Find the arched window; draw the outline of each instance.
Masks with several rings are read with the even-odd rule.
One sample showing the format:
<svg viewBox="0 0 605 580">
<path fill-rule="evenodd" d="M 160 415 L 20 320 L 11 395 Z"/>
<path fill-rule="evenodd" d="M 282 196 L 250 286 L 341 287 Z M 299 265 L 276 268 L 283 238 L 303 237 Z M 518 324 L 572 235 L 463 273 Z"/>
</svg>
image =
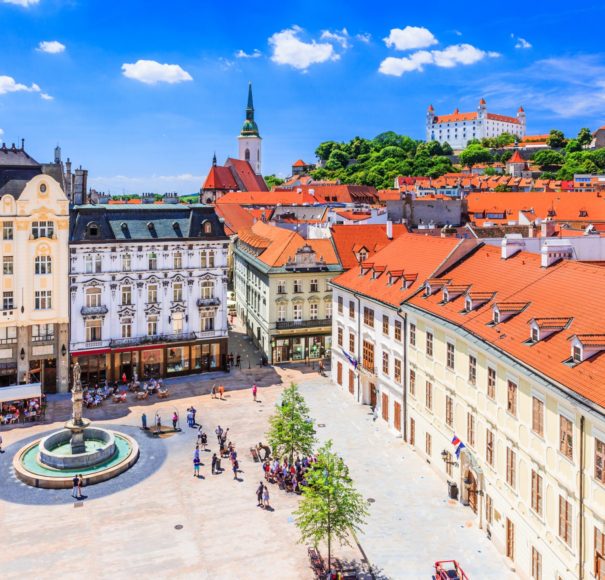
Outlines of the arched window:
<svg viewBox="0 0 605 580">
<path fill-rule="evenodd" d="M 49 256 L 39 256 L 35 258 L 35 274 L 37 275 L 52 274 L 52 258 Z"/>
<path fill-rule="evenodd" d="M 204 233 L 207 234 L 211 234 L 212 232 L 212 226 L 211 222 L 208 221 L 204 223 Z"/>
<path fill-rule="evenodd" d="M 250 160 L 250 151 L 247 147 L 245 151 L 245 160 L 249 162 Z"/>
<path fill-rule="evenodd" d="M 96 307 L 101 306 L 101 298 L 102 292 L 100 288 L 86 288 L 85 293 L 86 307 Z"/>
<path fill-rule="evenodd" d="M 94 222 L 91 222 L 87 224 L 87 236 L 90 238 L 95 238 L 99 237 L 100 232 L 98 223 Z"/>
</svg>

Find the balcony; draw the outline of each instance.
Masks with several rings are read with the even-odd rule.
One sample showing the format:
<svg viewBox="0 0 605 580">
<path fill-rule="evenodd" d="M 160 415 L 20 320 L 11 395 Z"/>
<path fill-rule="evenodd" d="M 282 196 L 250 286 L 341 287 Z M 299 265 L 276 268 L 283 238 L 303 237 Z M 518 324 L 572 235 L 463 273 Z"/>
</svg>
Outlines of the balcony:
<svg viewBox="0 0 605 580">
<path fill-rule="evenodd" d="M 81 316 L 97 316 L 106 315 L 108 312 L 108 308 L 104 304 L 99 306 L 83 306 L 81 309 Z"/>
<path fill-rule="evenodd" d="M 112 339 L 109 345 L 112 348 L 143 345 L 170 342 L 190 341 L 196 339 L 196 333 L 190 332 L 192 333 L 180 333 L 157 335 L 124 338 Z"/>
<path fill-rule="evenodd" d="M 300 321 L 279 321 L 275 323 L 275 328 L 278 330 L 292 329 L 303 328 L 308 328 L 327 327 L 332 325 L 332 319 L 330 318 L 328 319 L 302 320 Z"/>
<path fill-rule="evenodd" d="M 375 377 L 377 373 L 375 367 L 371 366 L 371 365 L 372 364 L 367 361 L 362 361 L 362 363 L 359 367 L 362 373 L 370 376 Z"/>
<path fill-rule="evenodd" d="M 197 301 L 197 306 L 200 307 L 218 306 L 221 303 L 220 298 L 216 297 L 211 297 L 213 298 L 198 298 Z"/>
<path fill-rule="evenodd" d="M 104 348 L 109 346 L 110 340 L 93 340 L 92 341 L 88 341 L 72 343 L 70 345 L 70 352 L 92 349 Z"/>
</svg>

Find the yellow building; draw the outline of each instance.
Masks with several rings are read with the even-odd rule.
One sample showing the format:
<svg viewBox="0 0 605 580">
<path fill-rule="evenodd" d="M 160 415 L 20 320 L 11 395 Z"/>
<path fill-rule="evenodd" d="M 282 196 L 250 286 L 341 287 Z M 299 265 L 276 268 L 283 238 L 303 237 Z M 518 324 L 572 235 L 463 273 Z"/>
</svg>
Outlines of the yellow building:
<svg viewBox="0 0 605 580">
<path fill-rule="evenodd" d="M 67 349 L 69 345 L 68 322 L 68 258 L 69 202 L 57 178 L 61 180 L 61 165 L 41 166 L 21 148 L 16 148 L 0 147 L 0 251 L 2 263 L 2 314 L 0 318 L 0 385 L 41 382 L 44 392 L 68 391 L 68 362 Z"/>
</svg>

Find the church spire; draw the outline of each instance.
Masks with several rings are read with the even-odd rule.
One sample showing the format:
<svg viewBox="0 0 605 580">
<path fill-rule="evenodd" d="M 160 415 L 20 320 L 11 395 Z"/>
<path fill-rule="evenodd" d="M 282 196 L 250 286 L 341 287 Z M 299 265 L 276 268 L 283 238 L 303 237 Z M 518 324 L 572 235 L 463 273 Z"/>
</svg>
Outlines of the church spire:
<svg viewBox="0 0 605 580">
<path fill-rule="evenodd" d="M 252 84 L 253 83 L 249 82 L 248 93 L 248 97 L 246 111 L 246 118 L 240 135 L 247 137 L 254 136 L 258 137 L 259 133 L 258 128 L 254 119 L 254 111 L 252 89 Z"/>
</svg>

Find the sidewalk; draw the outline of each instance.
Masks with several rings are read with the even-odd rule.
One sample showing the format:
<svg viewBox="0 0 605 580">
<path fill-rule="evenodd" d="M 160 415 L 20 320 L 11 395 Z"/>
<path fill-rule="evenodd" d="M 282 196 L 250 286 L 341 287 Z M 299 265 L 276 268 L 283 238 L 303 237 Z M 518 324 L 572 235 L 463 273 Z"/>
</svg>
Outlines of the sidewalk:
<svg viewBox="0 0 605 580">
<path fill-rule="evenodd" d="M 300 383 L 300 388 L 310 408 L 311 415 L 317 422 L 319 440 L 333 439 L 335 448 L 347 464 L 358 489 L 364 497 L 375 500 L 369 503 L 370 515 L 364 534 L 359 534 L 359 541 L 375 571 L 377 578 L 416 579 L 431 578 L 434 562 L 438 560 L 457 559 L 470 578 L 486 580 L 505 580 L 518 577 L 508 568 L 504 558 L 487 538 L 484 531 L 479 530 L 476 518 L 470 509 L 447 499 L 445 484 L 413 449 L 391 433 L 379 422 L 374 422 L 368 408 L 354 403 L 349 395 L 326 379 L 315 379 Z"/>
</svg>

